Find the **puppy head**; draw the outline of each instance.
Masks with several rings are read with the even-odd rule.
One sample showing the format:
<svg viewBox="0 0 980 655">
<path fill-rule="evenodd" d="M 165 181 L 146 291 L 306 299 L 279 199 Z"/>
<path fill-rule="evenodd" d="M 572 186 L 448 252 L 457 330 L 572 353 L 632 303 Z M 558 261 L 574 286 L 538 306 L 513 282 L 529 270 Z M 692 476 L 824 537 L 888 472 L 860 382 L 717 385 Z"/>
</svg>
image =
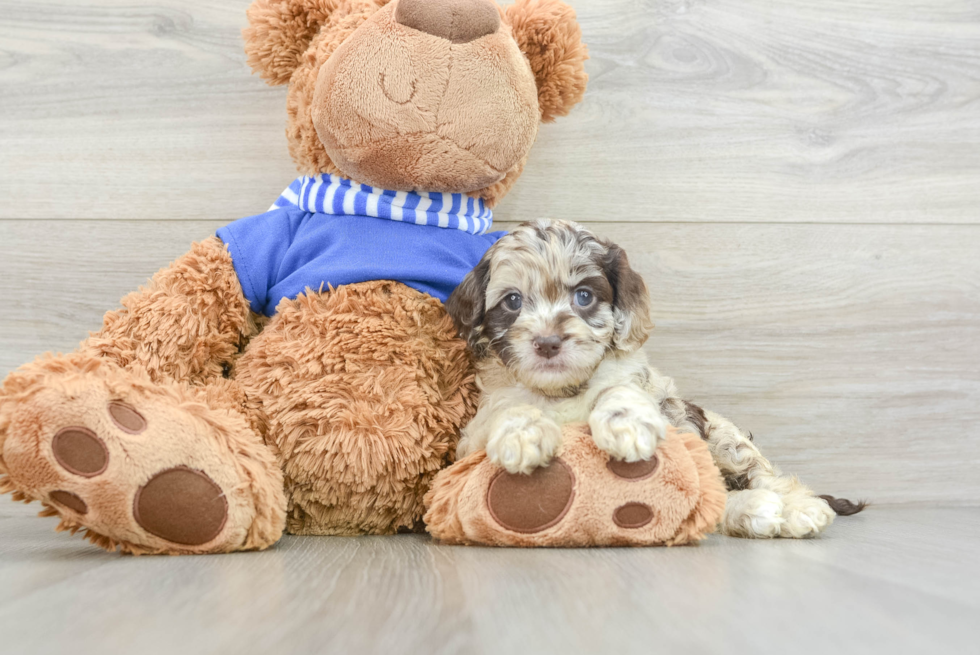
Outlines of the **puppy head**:
<svg viewBox="0 0 980 655">
<path fill-rule="evenodd" d="M 649 297 L 643 279 L 630 268 L 625 251 L 572 222 L 543 220 L 523 224 L 489 249 L 477 267 L 467 275 L 448 300 L 447 308 L 459 331 L 479 359 L 496 358 L 525 386 L 552 395 L 581 385 L 589 379 L 603 358 L 614 352 L 631 352 L 641 347 L 652 328 L 649 313 Z"/>
</svg>

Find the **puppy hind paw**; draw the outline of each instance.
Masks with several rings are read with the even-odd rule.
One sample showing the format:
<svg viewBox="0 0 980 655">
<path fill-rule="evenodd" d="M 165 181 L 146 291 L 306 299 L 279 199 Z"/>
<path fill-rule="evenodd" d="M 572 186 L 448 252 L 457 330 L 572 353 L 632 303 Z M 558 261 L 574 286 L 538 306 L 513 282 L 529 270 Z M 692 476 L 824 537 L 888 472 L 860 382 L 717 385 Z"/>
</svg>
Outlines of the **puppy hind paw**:
<svg viewBox="0 0 980 655">
<path fill-rule="evenodd" d="M 826 501 L 821 498 L 810 496 L 784 498 L 782 514 L 784 521 L 779 536 L 791 538 L 806 538 L 813 537 L 823 532 L 834 521 L 835 513 Z"/>
<path fill-rule="evenodd" d="M 784 504 L 782 498 L 775 492 L 765 489 L 752 489 L 730 492 L 721 525 L 721 532 L 728 536 L 748 538 L 774 538 L 780 536 L 785 520 L 783 516 Z"/>
</svg>

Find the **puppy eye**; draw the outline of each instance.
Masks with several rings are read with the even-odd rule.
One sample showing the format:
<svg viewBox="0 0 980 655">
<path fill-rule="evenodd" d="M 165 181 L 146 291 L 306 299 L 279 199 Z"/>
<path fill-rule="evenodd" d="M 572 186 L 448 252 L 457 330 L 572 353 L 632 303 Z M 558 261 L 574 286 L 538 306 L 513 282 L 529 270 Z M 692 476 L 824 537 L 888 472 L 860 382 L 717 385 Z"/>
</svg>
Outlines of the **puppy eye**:
<svg viewBox="0 0 980 655">
<path fill-rule="evenodd" d="M 581 307 L 588 307 L 594 300 L 594 295 L 589 289 L 580 289 L 575 291 L 574 298 L 575 304 Z"/>
<path fill-rule="evenodd" d="M 514 311 L 521 309 L 522 305 L 522 296 L 518 293 L 514 292 L 507 295 L 504 300 L 504 304 L 509 310 Z"/>
</svg>

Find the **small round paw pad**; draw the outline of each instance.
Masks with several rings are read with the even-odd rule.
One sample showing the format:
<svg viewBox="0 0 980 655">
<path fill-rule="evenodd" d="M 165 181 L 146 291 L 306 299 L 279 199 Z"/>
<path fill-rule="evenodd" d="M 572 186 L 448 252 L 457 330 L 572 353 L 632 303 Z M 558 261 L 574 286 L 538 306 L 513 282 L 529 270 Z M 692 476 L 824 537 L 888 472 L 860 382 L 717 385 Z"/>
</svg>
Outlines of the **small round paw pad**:
<svg viewBox="0 0 980 655">
<path fill-rule="evenodd" d="M 631 502 L 623 505 L 614 510 L 613 516 L 613 520 L 615 524 L 622 528 L 631 529 L 639 528 L 645 526 L 653 520 L 654 514 L 653 510 L 647 505 L 639 502 Z"/>
<path fill-rule="evenodd" d="M 642 480 L 650 477 L 657 471 L 659 460 L 655 455 L 648 460 L 643 460 L 636 462 L 629 463 L 624 461 L 611 459 L 607 462 L 606 466 L 612 473 L 621 478 L 629 480 Z"/>
<path fill-rule="evenodd" d="M 68 427 L 59 431 L 52 440 L 52 449 L 56 460 L 63 468 L 72 473 L 87 478 L 94 477 L 104 472 L 108 466 L 109 456 L 104 442 L 92 431 L 84 427 Z"/>
<path fill-rule="evenodd" d="M 68 491 L 60 490 L 49 492 L 49 498 L 55 502 L 74 511 L 79 514 L 85 514 L 89 511 L 87 505 L 78 495 Z"/>
<path fill-rule="evenodd" d="M 124 432 L 135 435 L 144 432 L 147 426 L 146 420 L 136 409 L 129 405 L 118 401 L 113 401 L 108 404 L 108 412 L 115 425 Z"/>
</svg>

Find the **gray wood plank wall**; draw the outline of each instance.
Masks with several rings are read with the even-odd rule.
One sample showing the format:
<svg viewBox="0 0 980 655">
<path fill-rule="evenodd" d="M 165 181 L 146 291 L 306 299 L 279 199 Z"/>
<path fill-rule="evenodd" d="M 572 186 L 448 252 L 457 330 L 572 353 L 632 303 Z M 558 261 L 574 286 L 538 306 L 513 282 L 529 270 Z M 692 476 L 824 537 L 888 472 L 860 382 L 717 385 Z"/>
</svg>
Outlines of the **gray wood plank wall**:
<svg viewBox="0 0 980 655">
<path fill-rule="evenodd" d="M 867 496 L 879 502 L 980 503 L 980 192 L 980 7 L 973 0 L 783 0 L 574 0 L 591 53 L 589 93 L 572 115 L 542 129 L 525 176 L 495 214 L 501 223 L 546 215 L 583 221 L 626 246 L 651 285 L 658 327 L 647 350 L 692 399 L 725 413 L 754 434 L 767 453 L 823 492 Z M 246 0 L 0 0 L 0 333 L 0 376 L 42 351 L 71 349 L 128 290 L 225 222 L 264 210 L 295 175 L 283 137 L 285 94 L 250 75 L 240 45 Z"/>
</svg>

